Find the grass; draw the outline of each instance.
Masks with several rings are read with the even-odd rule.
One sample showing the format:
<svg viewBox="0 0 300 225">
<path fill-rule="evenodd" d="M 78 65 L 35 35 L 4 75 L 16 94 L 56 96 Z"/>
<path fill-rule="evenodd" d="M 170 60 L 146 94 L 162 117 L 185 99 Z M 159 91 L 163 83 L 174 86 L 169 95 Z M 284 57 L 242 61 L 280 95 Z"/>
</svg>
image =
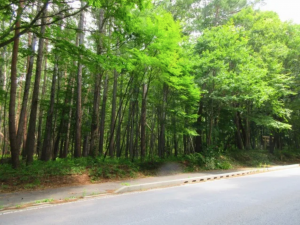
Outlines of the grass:
<svg viewBox="0 0 300 225">
<path fill-rule="evenodd" d="M 36 204 L 43 203 L 49 203 L 54 201 L 55 200 L 51 198 L 49 199 L 44 199 L 35 201 Z"/>
<path fill-rule="evenodd" d="M 69 197 L 63 199 L 66 201 L 78 199 L 74 196 Z"/>
<path fill-rule="evenodd" d="M 9 188 L 9 186 L 4 184 L 1 184 L 1 189 L 3 189 L 4 190 Z"/>
<path fill-rule="evenodd" d="M 18 209 L 22 207 L 22 205 L 20 204 L 19 204 L 14 207 Z"/>
</svg>

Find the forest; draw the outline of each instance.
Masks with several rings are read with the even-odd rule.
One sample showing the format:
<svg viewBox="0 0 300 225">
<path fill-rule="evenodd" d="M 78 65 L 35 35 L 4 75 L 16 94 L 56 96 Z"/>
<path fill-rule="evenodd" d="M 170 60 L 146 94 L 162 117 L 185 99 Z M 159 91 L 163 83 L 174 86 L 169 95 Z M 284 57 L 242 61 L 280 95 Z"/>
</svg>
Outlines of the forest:
<svg viewBox="0 0 300 225">
<path fill-rule="evenodd" d="M 213 155 L 264 150 L 273 155 L 282 152 L 297 153 L 300 146 L 300 98 L 300 25 L 290 22 L 283 22 L 275 12 L 258 10 L 263 1 L 251 0 L 57 0 L 0 0 L 0 146 L 2 161 L 14 169 L 63 159 L 74 160 L 81 158 L 98 159 L 99 165 L 106 160 L 144 161 L 196 156 L 204 161 Z"/>
</svg>

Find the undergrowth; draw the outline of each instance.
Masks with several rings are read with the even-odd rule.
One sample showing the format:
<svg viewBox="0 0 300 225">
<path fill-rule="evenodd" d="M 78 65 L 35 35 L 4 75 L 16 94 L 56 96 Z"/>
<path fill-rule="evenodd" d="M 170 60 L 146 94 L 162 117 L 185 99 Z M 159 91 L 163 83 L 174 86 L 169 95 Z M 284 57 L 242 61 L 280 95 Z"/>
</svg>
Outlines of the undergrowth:
<svg viewBox="0 0 300 225">
<path fill-rule="evenodd" d="M 221 152 L 212 149 L 206 151 L 202 154 L 196 153 L 183 156 L 161 159 L 157 157 L 143 161 L 137 160 L 133 162 L 128 159 L 113 159 L 107 158 L 104 162 L 102 158 L 92 158 L 90 157 L 74 159 L 74 158 L 58 159 L 54 161 L 44 162 L 35 159 L 32 165 L 26 167 L 25 162 L 21 162 L 20 168 L 16 169 L 12 169 L 9 163 L 0 164 L 0 189 L 4 191 L 9 189 L 12 185 L 16 186 L 21 185 L 25 189 L 33 189 L 40 186 L 46 180 L 52 177 L 58 177 L 87 174 L 92 182 L 97 182 L 110 179 L 121 179 L 132 178 L 151 175 L 155 175 L 159 168 L 164 164 L 168 162 L 175 162 L 181 165 L 185 172 L 193 172 L 207 170 L 212 170 L 221 169 L 226 170 L 241 167 L 265 167 L 274 164 L 281 164 L 300 161 L 300 152 L 293 150 L 276 151 L 272 154 L 265 150 L 260 150 Z"/>
</svg>

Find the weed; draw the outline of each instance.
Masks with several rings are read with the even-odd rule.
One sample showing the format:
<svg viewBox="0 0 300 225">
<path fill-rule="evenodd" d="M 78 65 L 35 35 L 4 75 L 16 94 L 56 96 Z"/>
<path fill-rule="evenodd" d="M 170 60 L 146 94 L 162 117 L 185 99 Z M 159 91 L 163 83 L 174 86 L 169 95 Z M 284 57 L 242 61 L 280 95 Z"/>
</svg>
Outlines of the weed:
<svg viewBox="0 0 300 225">
<path fill-rule="evenodd" d="M 10 187 L 8 185 L 3 184 L 1 185 L 1 189 L 5 190 L 3 189 L 8 189 Z"/>
<path fill-rule="evenodd" d="M 25 184 L 24 187 L 26 189 L 32 189 L 36 187 L 37 185 L 33 183 L 28 183 L 30 184 Z"/>
<path fill-rule="evenodd" d="M 130 186 L 130 184 L 128 183 L 121 183 L 121 185 L 126 186 Z"/>
<path fill-rule="evenodd" d="M 35 201 L 35 203 L 39 204 L 40 203 L 49 203 L 54 201 L 55 200 L 51 198 L 49 199 L 44 199 Z"/>
<path fill-rule="evenodd" d="M 77 199 L 75 196 L 71 196 L 64 199 L 66 201 Z"/>
</svg>

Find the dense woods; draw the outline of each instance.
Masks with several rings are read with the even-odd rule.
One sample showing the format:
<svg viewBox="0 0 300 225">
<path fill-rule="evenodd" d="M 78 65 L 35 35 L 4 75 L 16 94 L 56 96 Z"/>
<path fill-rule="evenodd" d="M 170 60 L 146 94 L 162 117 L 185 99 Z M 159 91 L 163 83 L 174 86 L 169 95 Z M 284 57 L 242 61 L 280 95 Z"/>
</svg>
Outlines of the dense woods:
<svg viewBox="0 0 300 225">
<path fill-rule="evenodd" d="M 265 148 L 271 153 L 275 151 L 299 149 L 300 141 L 299 99 L 300 65 L 300 26 L 289 22 L 282 22 L 276 13 L 259 11 L 258 7 L 263 1 L 229 0 L 95 0 L 82 1 L 66 0 L 1 0 L 0 7 L 0 147 L 2 156 L 10 156 L 13 168 L 18 168 L 23 160 L 28 166 L 35 160 L 49 161 L 69 157 L 125 158 L 132 161 L 161 158 L 199 153 L 230 151 L 248 151 Z"/>
</svg>

